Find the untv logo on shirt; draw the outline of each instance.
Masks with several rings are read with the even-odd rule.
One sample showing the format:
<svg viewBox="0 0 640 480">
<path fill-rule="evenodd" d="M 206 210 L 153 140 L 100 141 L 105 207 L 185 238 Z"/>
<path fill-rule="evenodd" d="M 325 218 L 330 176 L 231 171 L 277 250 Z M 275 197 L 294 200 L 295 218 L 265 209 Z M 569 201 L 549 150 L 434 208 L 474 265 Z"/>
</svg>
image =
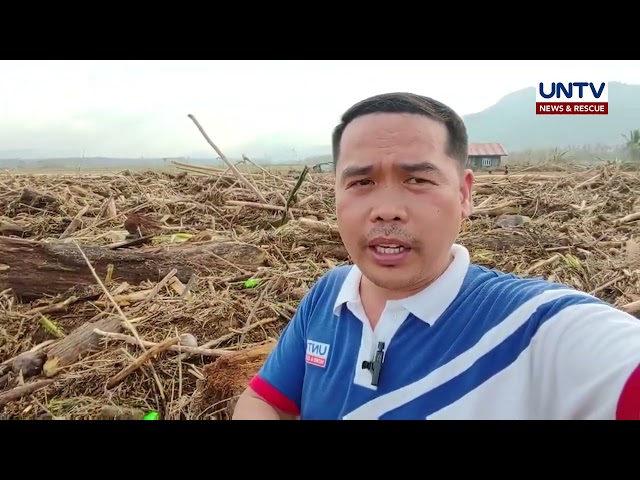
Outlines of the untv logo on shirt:
<svg viewBox="0 0 640 480">
<path fill-rule="evenodd" d="M 555 82 L 540 82 L 536 92 L 536 115 L 608 115 L 608 82 L 597 81 L 593 82 L 580 81 L 572 82 Z"/>
<path fill-rule="evenodd" d="M 324 368 L 327 362 L 330 345 L 325 343 L 316 342 L 308 339 L 307 343 L 306 358 L 306 362 L 312 365 L 318 366 Z"/>
</svg>

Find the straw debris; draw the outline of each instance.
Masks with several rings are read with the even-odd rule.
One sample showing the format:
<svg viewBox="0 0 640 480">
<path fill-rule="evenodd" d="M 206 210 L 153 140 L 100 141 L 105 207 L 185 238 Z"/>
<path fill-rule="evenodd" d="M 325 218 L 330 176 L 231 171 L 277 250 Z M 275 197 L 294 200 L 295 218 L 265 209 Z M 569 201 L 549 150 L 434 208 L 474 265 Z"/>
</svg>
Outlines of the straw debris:
<svg viewBox="0 0 640 480">
<path fill-rule="evenodd" d="M 310 286 L 329 269 L 349 261 L 335 223 L 332 175 L 306 171 L 302 182 L 300 173 L 274 173 L 253 165 L 244 164 L 225 169 L 175 163 L 178 173 L 125 171 L 114 175 L 0 175 L 0 418 L 47 419 L 141 418 L 148 412 L 157 412 L 160 419 L 227 419 L 240 392 L 260 366 Z M 611 166 L 565 172 L 478 176 L 476 180 L 473 217 L 464 222 L 458 241 L 470 250 L 473 262 L 524 276 L 540 276 L 585 290 L 633 314 L 640 312 L 640 241 L 638 237 L 640 177 Z"/>
</svg>

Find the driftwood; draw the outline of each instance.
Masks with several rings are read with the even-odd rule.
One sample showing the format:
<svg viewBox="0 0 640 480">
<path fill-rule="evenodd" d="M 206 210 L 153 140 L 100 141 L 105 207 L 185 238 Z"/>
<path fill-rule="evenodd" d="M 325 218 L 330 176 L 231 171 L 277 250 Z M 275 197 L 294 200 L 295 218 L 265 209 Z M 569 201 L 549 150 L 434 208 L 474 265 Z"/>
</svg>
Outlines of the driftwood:
<svg viewBox="0 0 640 480">
<path fill-rule="evenodd" d="M 56 380 L 50 379 L 46 379 L 22 385 L 0 394 L 0 411 L 8 403 L 19 399 L 24 396 L 31 394 L 52 384 Z"/>
<path fill-rule="evenodd" d="M 165 340 L 161 343 L 155 345 L 141 355 L 123 369 L 115 376 L 110 379 L 107 383 L 106 388 L 111 389 L 120 384 L 121 382 L 135 371 L 142 367 L 147 361 L 166 351 L 169 347 L 179 343 L 179 337 L 173 337 Z"/>
<path fill-rule="evenodd" d="M 72 332 L 64 338 L 45 350 L 47 359 L 44 365 L 43 369 L 46 376 L 51 377 L 55 376 L 65 367 L 73 364 L 87 354 L 99 350 L 102 337 L 93 331 L 97 329 L 110 332 L 120 332 L 124 330 L 125 326 L 121 319 L 116 316 L 109 316 L 93 322 L 84 324 Z"/>
<path fill-rule="evenodd" d="M 11 372 L 14 379 L 19 375 L 24 379 L 35 376 L 41 373 L 45 359 L 45 354 L 41 351 L 26 351 L 0 365 L 0 389 L 4 389 L 10 382 L 12 378 Z"/>
<path fill-rule="evenodd" d="M 27 229 L 23 226 L 10 223 L 6 223 L 0 222 L 0 236 L 14 236 L 23 237 L 27 235 L 28 233 Z"/>
<path fill-rule="evenodd" d="M 217 357 L 233 353 L 235 353 L 228 350 L 208 348 L 204 347 L 170 344 L 164 350 L 176 352 L 183 352 L 187 354 Z M 117 340 L 136 345 L 138 344 L 136 338 L 132 336 L 114 332 L 106 332 L 96 328 L 94 332 L 99 335 L 107 338 Z M 161 344 L 143 340 L 140 342 L 145 347 L 154 348 Z"/>
<path fill-rule="evenodd" d="M 51 195 L 28 188 L 24 188 L 18 201 L 20 204 L 42 210 L 58 211 L 60 203 L 58 199 Z"/>
<path fill-rule="evenodd" d="M 94 245 L 81 247 L 101 279 L 106 277 L 108 269 L 112 264 L 111 279 L 135 285 L 147 280 L 158 281 L 175 267 L 177 279 L 186 283 L 194 272 L 202 270 L 221 268 L 228 269 L 230 264 L 242 267 L 262 265 L 266 258 L 266 251 L 252 245 L 232 242 L 209 242 L 200 244 L 187 242 L 180 244 L 158 247 L 144 247 L 134 250 L 115 250 Z M 0 237 L 0 291 L 9 288 L 21 299 L 28 301 L 47 295 L 57 295 L 79 285 L 92 285 L 96 282 L 77 245 L 67 242 L 40 242 L 16 238 Z"/>
<path fill-rule="evenodd" d="M 103 405 L 99 414 L 98 418 L 102 420 L 142 420 L 145 415 L 145 411 L 136 408 L 126 407 L 121 407 L 114 405 Z"/>
</svg>

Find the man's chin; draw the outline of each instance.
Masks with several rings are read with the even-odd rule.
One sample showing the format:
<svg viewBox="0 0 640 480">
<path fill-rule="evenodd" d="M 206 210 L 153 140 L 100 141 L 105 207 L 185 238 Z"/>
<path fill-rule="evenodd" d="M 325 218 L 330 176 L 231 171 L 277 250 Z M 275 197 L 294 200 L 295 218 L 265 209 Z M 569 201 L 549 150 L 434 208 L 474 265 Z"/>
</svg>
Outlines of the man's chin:
<svg viewBox="0 0 640 480">
<path fill-rule="evenodd" d="M 365 277 L 373 284 L 380 288 L 391 290 L 403 290 L 410 287 L 414 275 L 410 271 L 410 265 L 404 264 L 389 266 L 384 266 L 374 262 L 366 261 L 359 265 L 359 267 Z"/>
</svg>

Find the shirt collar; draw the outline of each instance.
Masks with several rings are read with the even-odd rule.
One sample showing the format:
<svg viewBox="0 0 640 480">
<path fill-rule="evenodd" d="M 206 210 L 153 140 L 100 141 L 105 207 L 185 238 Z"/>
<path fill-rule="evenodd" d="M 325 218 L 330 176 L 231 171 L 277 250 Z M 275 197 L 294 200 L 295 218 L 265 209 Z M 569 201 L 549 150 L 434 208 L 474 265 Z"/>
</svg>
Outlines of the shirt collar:
<svg viewBox="0 0 640 480">
<path fill-rule="evenodd" d="M 470 258 L 468 250 L 460 244 L 453 244 L 451 251 L 454 259 L 445 271 L 437 280 L 421 291 L 409 297 L 398 300 L 391 300 L 387 302 L 391 306 L 403 308 L 421 320 L 431 325 L 437 320 L 458 295 L 470 264 Z M 345 279 L 334 304 L 334 314 L 339 315 L 343 305 L 353 302 L 360 303 L 359 287 L 362 275 L 357 266 L 353 265 Z"/>
</svg>

